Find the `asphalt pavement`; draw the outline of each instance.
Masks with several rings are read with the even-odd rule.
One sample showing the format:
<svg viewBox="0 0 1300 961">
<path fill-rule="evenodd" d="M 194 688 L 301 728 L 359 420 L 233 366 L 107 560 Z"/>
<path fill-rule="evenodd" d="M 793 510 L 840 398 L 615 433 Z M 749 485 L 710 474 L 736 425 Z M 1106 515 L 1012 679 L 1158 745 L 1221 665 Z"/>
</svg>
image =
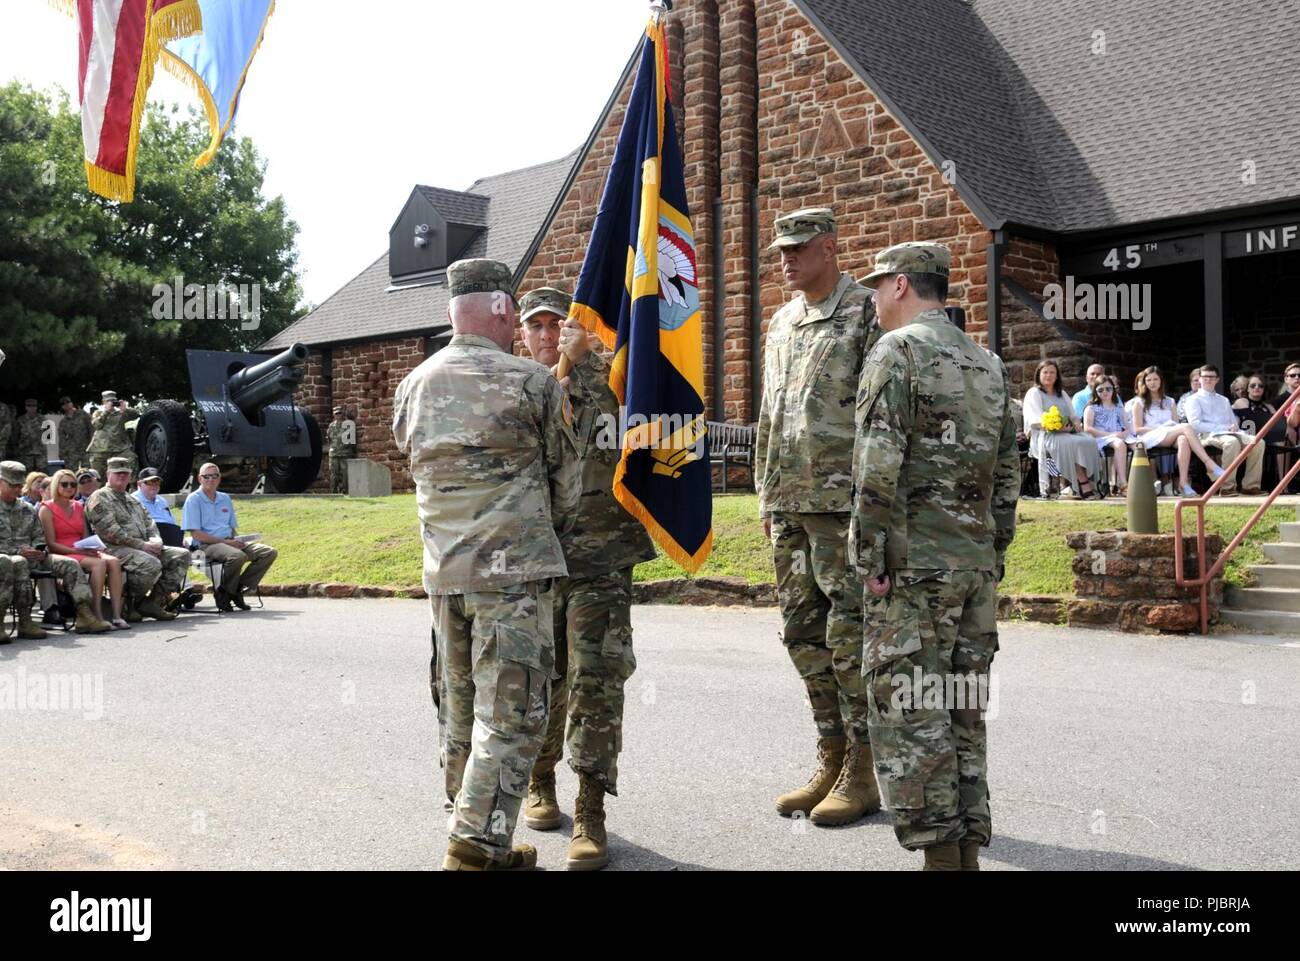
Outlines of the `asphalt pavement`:
<svg viewBox="0 0 1300 961">
<path fill-rule="evenodd" d="M 6 761 L 0 803 L 0 868 L 428 869 L 441 863 L 447 831 L 428 682 L 429 614 L 425 601 L 272 598 L 264 610 L 221 616 L 205 613 L 99 636 L 62 635 L 0 647 L 0 728 Z M 985 869 L 1284 869 L 1300 863 L 1295 784 L 1300 783 L 1300 644 L 1262 636 L 1164 637 L 1003 624 L 990 731 L 990 778 L 995 838 L 983 859 Z M 775 610 L 643 606 L 632 612 L 639 668 L 629 683 L 619 797 L 608 802 L 613 870 L 916 868 L 919 857 L 897 847 L 886 811 L 841 829 L 779 818 L 772 799 L 804 781 L 812 768 L 815 737 L 801 685 L 778 640 L 779 619 Z M 566 820 L 560 832 L 516 832 L 539 848 L 542 868 L 562 869 L 577 781 L 564 765 L 558 782 Z"/>
</svg>

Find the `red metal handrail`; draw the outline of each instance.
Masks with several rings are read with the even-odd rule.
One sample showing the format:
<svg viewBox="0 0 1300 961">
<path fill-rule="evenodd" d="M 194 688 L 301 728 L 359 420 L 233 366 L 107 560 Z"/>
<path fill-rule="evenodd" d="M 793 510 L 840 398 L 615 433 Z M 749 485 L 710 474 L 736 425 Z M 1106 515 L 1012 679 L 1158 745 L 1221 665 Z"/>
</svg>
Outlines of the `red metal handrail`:
<svg viewBox="0 0 1300 961">
<path fill-rule="evenodd" d="M 1283 416 L 1287 406 L 1300 400 L 1300 388 L 1297 388 L 1263 428 L 1257 428 L 1251 442 L 1243 446 L 1243 450 L 1199 498 L 1179 498 L 1174 505 L 1175 561 L 1175 576 L 1177 587 L 1199 587 L 1200 633 L 1208 634 L 1208 590 L 1210 582 L 1222 570 L 1232 553 L 1245 538 L 1260 518 L 1272 505 L 1300 470 L 1300 457 L 1221 554 L 1209 571 L 1205 571 L 1206 553 L 1205 506 L 1216 493 L 1225 480 L 1232 477 L 1254 447 L 1263 442 L 1265 436 L 1279 418 Z M 1193 506 L 1197 509 L 1197 548 L 1200 576 L 1193 580 L 1184 579 L 1185 565 L 1182 513 L 1183 508 Z"/>
</svg>

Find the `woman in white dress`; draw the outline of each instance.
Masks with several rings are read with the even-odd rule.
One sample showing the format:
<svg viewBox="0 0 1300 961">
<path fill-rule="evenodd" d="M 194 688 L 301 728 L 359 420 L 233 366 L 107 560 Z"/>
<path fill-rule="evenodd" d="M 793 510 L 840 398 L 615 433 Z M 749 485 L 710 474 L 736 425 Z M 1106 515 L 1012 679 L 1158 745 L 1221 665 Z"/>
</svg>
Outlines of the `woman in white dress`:
<svg viewBox="0 0 1300 961">
<path fill-rule="evenodd" d="M 1069 478 L 1078 496 L 1087 499 L 1100 496 L 1096 488 L 1102 473 L 1101 457 L 1094 439 L 1083 432 L 1082 425 L 1074 413 L 1070 395 L 1064 391 L 1060 383 L 1058 365 L 1052 361 L 1042 361 L 1035 372 L 1035 385 L 1027 391 L 1023 404 L 1024 429 L 1030 434 L 1030 454 L 1038 460 L 1040 493 L 1044 497 L 1048 497 L 1050 475 Z M 1058 431 L 1047 431 L 1042 426 L 1043 414 L 1053 406 L 1057 407 L 1064 421 L 1064 427 Z"/>
<path fill-rule="evenodd" d="M 1151 366 L 1139 373 L 1136 384 L 1137 395 L 1133 403 L 1133 432 L 1149 452 L 1159 448 L 1176 448 L 1179 471 L 1179 483 L 1183 496 L 1197 497 L 1196 491 L 1190 486 L 1188 473 L 1193 453 L 1203 462 L 1212 480 L 1224 472 L 1213 460 L 1202 445 L 1191 425 L 1177 421 L 1177 408 L 1173 401 L 1165 396 L 1163 376 L 1158 367 Z M 1173 494 L 1167 488 L 1164 493 Z"/>
</svg>

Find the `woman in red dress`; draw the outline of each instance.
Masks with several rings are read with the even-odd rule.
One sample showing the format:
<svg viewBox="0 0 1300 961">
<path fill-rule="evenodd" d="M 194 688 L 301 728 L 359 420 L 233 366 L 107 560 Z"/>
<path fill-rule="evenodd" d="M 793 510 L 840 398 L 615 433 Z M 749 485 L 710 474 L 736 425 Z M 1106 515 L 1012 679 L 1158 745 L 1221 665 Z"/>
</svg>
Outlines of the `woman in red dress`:
<svg viewBox="0 0 1300 961">
<path fill-rule="evenodd" d="M 89 535 L 83 505 L 75 499 L 77 488 L 76 476 L 71 470 L 61 469 L 50 480 L 50 499 L 41 506 L 39 514 L 45 534 L 47 548 L 50 553 L 67 556 L 77 561 L 89 576 L 92 612 L 102 620 L 101 603 L 106 580 L 110 591 L 112 611 L 111 623 L 115 629 L 128 629 L 130 624 L 122 618 L 123 573 L 120 561 L 115 557 L 97 550 L 77 549 L 72 545 Z"/>
</svg>

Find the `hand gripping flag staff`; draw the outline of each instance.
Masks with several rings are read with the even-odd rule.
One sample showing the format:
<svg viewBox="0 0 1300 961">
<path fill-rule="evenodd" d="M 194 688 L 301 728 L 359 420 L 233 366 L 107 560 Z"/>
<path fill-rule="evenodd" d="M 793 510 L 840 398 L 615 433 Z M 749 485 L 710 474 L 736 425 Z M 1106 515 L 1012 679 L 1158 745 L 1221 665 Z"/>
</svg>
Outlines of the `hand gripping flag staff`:
<svg viewBox="0 0 1300 961">
<path fill-rule="evenodd" d="M 242 86 L 274 6 L 273 0 L 50 0 L 54 6 L 76 17 L 79 37 L 79 90 L 87 181 L 91 190 L 109 199 L 130 202 L 134 197 L 136 156 L 144 106 L 157 62 L 191 86 L 202 101 L 212 137 L 207 148 L 196 161 L 197 168 L 209 163 L 233 123 Z"/>
<path fill-rule="evenodd" d="M 695 247 L 686 196 L 683 164 L 670 109 L 670 85 L 664 15 L 670 3 L 654 2 L 635 82 L 580 274 L 570 314 L 615 353 L 608 382 L 624 408 L 620 459 L 613 481 L 613 496 L 645 527 L 664 552 L 689 573 L 697 571 L 712 551 L 711 484 L 703 401 L 703 348 Z"/>
</svg>

